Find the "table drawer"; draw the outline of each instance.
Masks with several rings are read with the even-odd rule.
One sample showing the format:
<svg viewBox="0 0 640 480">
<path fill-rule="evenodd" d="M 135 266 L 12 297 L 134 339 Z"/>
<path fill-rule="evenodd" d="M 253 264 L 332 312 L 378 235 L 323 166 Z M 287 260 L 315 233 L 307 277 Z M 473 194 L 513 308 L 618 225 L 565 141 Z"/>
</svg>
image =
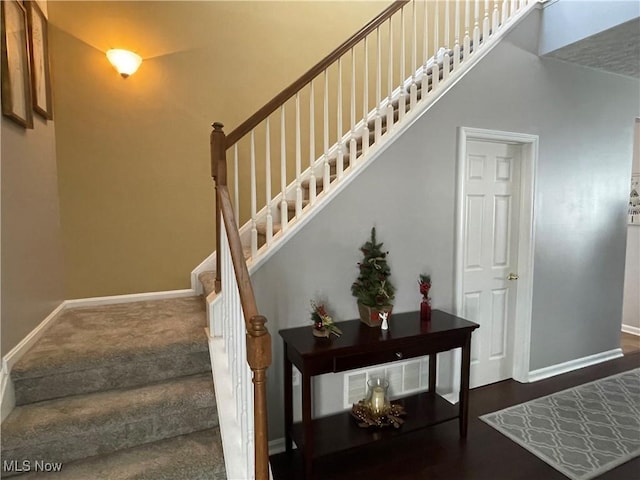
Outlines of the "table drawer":
<svg viewBox="0 0 640 480">
<path fill-rule="evenodd" d="M 417 343 L 412 345 L 404 345 L 397 348 L 365 353 L 359 353 L 348 355 L 334 357 L 334 365 L 333 372 L 339 372 L 377 364 L 402 360 L 428 354 L 430 350 L 426 344 L 422 343 Z"/>
</svg>

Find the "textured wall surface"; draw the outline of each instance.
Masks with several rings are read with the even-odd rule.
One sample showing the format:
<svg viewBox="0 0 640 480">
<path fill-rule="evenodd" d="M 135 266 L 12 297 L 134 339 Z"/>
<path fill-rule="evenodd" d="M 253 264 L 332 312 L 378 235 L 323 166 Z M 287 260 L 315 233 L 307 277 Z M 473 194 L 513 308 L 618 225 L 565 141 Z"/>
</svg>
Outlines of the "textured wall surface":
<svg viewBox="0 0 640 480">
<path fill-rule="evenodd" d="M 472 71 L 320 213 L 253 275 L 261 313 L 267 316 L 271 332 L 291 326 L 309 325 L 309 299 L 324 296 L 335 319 L 357 318 L 357 307 L 349 288 L 357 274 L 358 248 L 366 239 L 372 224 L 377 226 L 379 239 L 384 242 L 397 291 L 395 311 L 416 310 L 420 299 L 416 282 L 419 272 L 431 271 L 433 279 L 432 295 L 435 307 L 453 311 L 457 130 L 462 126 L 540 135 L 535 204 L 535 253 L 530 368 L 534 370 L 617 348 L 619 343 L 625 257 L 626 213 L 634 118 L 639 114 L 640 90 L 638 81 L 536 56 L 540 13 L 536 11 Z M 270 372 L 271 437 L 276 438 L 282 435 L 282 346 L 276 333 L 274 344 L 274 367 Z M 316 382 L 317 415 L 342 409 L 342 375 L 327 375 Z"/>
</svg>

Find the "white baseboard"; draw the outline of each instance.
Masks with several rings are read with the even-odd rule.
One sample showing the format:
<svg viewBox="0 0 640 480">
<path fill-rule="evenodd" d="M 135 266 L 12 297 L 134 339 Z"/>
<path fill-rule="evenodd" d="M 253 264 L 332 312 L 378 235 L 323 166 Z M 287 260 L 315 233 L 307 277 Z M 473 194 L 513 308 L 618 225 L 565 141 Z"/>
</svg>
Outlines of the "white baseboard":
<svg viewBox="0 0 640 480">
<path fill-rule="evenodd" d="M 269 456 L 276 454 L 281 453 L 286 451 L 285 442 L 285 437 L 280 438 L 269 441 Z M 293 449 L 297 448 L 294 442 L 293 444 Z"/>
<path fill-rule="evenodd" d="M 8 372 L 5 372 L 4 365 L 0 372 L 1 395 L 0 404 L 0 422 L 4 421 L 15 406 L 15 394 L 12 381 Z"/>
<path fill-rule="evenodd" d="M 623 324 L 622 325 L 622 329 L 621 327 L 622 332 L 630 334 L 637 336 L 640 336 L 640 328 Z"/>
<path fill-rule="evenodd" d="M 15 394 L 10 375 L 13 366 L 35 343 L 44 333 L 56 317 L 65 307 L 65 302 L 62 302 L 38 325 L 25 337 L 3 357 L 0 372 L 1 381 L 0 416 L 2 422 L 15 407 Z"/>
<path fill-rule="evenodd" d="M 592 355 L 578 359 L 532 371 L 529 373 L 528 380 L 530 382 L 534 382 L 579 369 L 617 358 L 623 356 L 622 350 L 619 348 L 612 350 Z"/>
<path fill-rule="evenodd" d="M 87 298 L 67 300 L 64 302 L 65 308 L 79 307 L 96 306 L 123 303 L 131 303 L 133 302 L 177 298 L 188 297 L 197 295 L 196 291 L 192 289 L 183 289 L 181 290 L 176 290 L 130 294 Z"/>
<path fill-rule="evenodd" d="M 57 316 L 61 312 L 66 308 L 66 302 L 64 301 L 57 307 L 38 325 L 13 348 L 3 357 L 3 371 L 9 376 L 13 366 L 35 343 L 44 333 L 51 323 Z"/>
</svg>

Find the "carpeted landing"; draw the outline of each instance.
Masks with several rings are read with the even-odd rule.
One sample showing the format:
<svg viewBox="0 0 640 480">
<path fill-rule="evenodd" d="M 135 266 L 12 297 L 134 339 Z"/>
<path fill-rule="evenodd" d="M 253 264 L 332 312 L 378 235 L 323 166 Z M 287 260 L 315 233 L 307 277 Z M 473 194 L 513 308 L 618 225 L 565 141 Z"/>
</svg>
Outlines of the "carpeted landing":
<svg viewBox="0 0 640 480">
<path fill-rule="evenodd" d="M 100 479 L 118 480 L 141 479 L 225 479 L 225 474 L 207 341 L 204 330 L 206 319 L 204 302 L 200 296 L 64 310 L 43 336 L 14 366 L 11 373 L 17 406 L 2 424 L 2 478 L 20 474 L 20 479 Z"/>
</svg>

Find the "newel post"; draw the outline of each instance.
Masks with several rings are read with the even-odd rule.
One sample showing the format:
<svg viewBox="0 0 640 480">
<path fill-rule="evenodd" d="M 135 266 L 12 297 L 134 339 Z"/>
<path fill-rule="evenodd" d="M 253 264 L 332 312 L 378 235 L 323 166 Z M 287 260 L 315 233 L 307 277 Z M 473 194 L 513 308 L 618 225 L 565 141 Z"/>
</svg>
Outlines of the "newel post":
<svg viewBox="0 0 640 480">
<path fill-rule="evenodd" d="M 220 207 L 221 203 L 219 197 L 218 186 L 226 186 L 227 182 L 226 169 L 226 138 L 223 130 L 224 126 L 221 122 L 216 122 L 212 124 L 213 130 L 210 135 L 211 155 L 211 172 L 216 188 L 216 206 L 215 210 L 216 220 L 216 268 L 215 291 L 220 293 L 221 287 L 221 247 L 220 243 L 221 231 L 221 211 Z"/>
<path fill-rule="evenodd" d="M 259 314 L 250 318 L 246 336 L 247 344 L 247 360 L 253 373 L 252 380 L 254 387 L 254 408 L 255 460 L 255 480 L 268 480 L 269 476 L 267 414 L 266 370 L 272 363 L 271 337 L 265 326 L 267 319 Z"/>
</svg>

